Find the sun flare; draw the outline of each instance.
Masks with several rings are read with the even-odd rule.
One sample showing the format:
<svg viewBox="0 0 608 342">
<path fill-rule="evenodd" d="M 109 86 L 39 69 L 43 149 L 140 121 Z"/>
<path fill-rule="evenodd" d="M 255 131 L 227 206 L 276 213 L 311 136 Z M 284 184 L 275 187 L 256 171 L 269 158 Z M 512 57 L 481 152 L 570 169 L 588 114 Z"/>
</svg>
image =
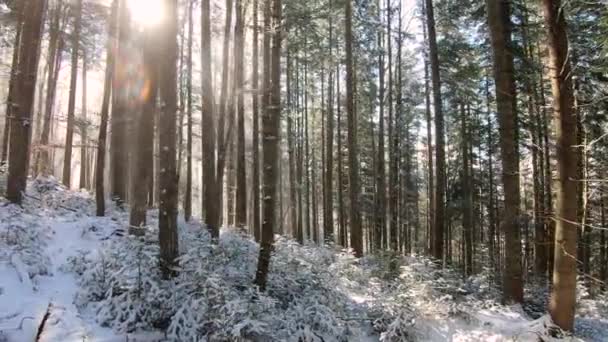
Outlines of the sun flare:
<svg viewBox="0 0 608 342">
<path fill-rule="evenodd" d="M 165 12 L 163 0 L 127 0 L 127 4 L 133 21 L 143 27 L 152 27 L 159 26 L 163 21 L 165 17 Z"/>
</svg>

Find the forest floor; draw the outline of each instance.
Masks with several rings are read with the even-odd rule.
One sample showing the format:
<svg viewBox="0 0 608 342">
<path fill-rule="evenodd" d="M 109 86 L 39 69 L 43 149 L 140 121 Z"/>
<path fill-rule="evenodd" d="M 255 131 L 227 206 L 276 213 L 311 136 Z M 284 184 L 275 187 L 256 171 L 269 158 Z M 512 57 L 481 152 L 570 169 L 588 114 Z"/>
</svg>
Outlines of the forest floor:
<svg viewBox="0 0 608 342">
<path fill-rule="evenodd" d="M 546 291 L 539 287 L 527 289 L 525 306 L 504 306 L 499 303 L 500 293 L 485 273 L 464 280 L 457 270 L 437 269 L 430 260 L 420 256 L 398 258 L 391 268 L 390 256 L 357 258 L 336 248 L 301 245 L 279 237 L 273 256 L 268 291 L 260 294 L 251 283 L 256 266 L 257 244 L 235 230 L 223 229 L 219 244 L 212 244 L 201 224 L 180 222 L 180 273 L 175 280 L 163 280 L 157 272 L 157 245 L 154 228 L 145 238 L 131 238 L 124 235 L 129 213 L 111 207 L 107 217 L 94 217 L 94 201 L 88 193 L 68 191 L 52 179 L 38 180 L 29 183 L 27 196 L 22 207 L 11 205 L 0 197 L 0 342 L 25 341 L 94 341 L 103 342 L 136 341 L 513 341 L 550 341 L 555 340 L 608 341 L 608 301 L 606 297 L 592 296 L 580 287 L 575 336 L 564 336 L 544 313 Z M 156 215 L 152 210 L 148 218 L 152 226 L 156 225 Z"/>
</svg>

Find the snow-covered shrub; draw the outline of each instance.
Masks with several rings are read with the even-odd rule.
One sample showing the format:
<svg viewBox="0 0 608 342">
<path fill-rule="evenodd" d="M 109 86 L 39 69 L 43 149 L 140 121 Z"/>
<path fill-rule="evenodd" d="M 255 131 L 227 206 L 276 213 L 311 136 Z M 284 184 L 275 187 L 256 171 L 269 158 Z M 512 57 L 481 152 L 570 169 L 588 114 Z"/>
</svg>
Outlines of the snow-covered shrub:
<svg viewBox="0 0 608 342">
<path fill-rule="evenodd" d="M 45 247 L 52 231 L 40 218 L 36 213 L 31 211 L 27 206 L 22 207 L 0 200 L 0 232 L 0 261 L 4 261 L 12 265 L 20 275 L 21 278 L 27 277 L 28 279 L 20 279 L 24 282 L 34 281 L 34 286 L 36 281 L 36 277 L 40 275 L 46 275 L 50 273 L 49 267 L 50 261 L 49 256 L 45 254 Z"/>
<path fill-rule="evenodd" d="M 76 301 L 79 306 L 93 308 L 99 322 L 110 326 L 120 332 L 155 329 L 163 330 L 171 341 L 348 341 L 352 331 L 345 305 L 350 300 L 341 290 L 340 273 L 356 274 L 357 263 L 351 254 L 337 252 L 331 248 L 304 246 L 283 238 L 278 239 L 272 259 L 267 291 L 262 294 L 253 284 L 259 250 L 257 244 L 240 232 L 228 229 L 223 231 L 218 244 L 213 244 L 206 230 L 196 224 L 180 224 L 180 255 L 178 276 L 171 280 L 163 280 L 158 270 L 158 252 L 157 229 L 150 229 L 144 238 L 117 237 L 107 241 L 97 254 L 84 254 L 72 259 L 70 269 L 78 277 L 81 288 Z"/>
</svg>

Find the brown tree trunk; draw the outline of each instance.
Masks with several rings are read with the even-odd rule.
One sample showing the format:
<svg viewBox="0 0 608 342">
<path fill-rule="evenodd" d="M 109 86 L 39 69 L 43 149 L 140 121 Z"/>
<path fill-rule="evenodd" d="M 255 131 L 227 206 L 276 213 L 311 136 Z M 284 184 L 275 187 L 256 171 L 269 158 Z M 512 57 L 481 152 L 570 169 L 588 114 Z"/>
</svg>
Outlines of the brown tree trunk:
<svg viewBox="0 0 608 342">
<path fill-rule="evenodd" d="M 256 274 L 255 283 L 263 292 L 266 287 L 267 277 L 274 240 L 274 229 L 276 215 L 275 211 L 278 197 L 277 180 L 278 163 L 279 159 L 278 148 L 280 121 L 280 64 L 281 42 L 281 23 L 282 15 L 281 0 L 273 0 L 273 22 L 275 29 L 272 35 L 272 60 L 271 75 L 268 92 L 269 105 L 264 112 L 262 119 L 263 149 L 263 213 L 262 236 Z"/>
<path fill-rule="evenodd" d="M 160 173 L 159 186 L 161 188 L 159 202 L 159 226 L 160 260 L 161 270 L 166 278 L 176 273 L 173 267 L 177 265 L 178 248 L 177 211 L 178 193 L 176 163 L 176 128 L 177 96 L 177 77 L 176 73 L 177 51 L 177 0 L 165 0 L 167 24 L 158 34 L 159 40 L 159 61 L 158 65 L 160 69 L 159 78 L 159 90 L 160 100 L 163 105 L 161 109 L 162 113 L 159 120 L 159 138 L 161 147 L 159 154 L 160 167 L 164 172 Z"/>
<path fill-rule="evenodd" d="M 260 214 L 260 177 L 259 154 L 259 101 L 261 93 L 259 86 L 259 16 L 259 4 L 258 0 L 253 0 L 253 26 L 252 53 L 253 57 L 252 66 L 252 73 L 251 77 L 252 81 L 252 144 L 252 184 L 253 212 L 252 219 L 253 221 L 251 225 L 254 233 L 254 238 L 259 243 L 261 239 Z M 295 208 L 293 174 L 293 148 L 291 132 L 291 119 L 288 118 L 288 133 L 290 164 L 290 184 L 292 229 L 296 227 L 294 214 Z"/>
<path fill-rule="evenodd" d="M 105 164 L 107 144 L 107 127 L 112 89 L 112 82 L 114 75 L 114 65 L 115 61 L 113 52 L 116 46 L 116 40 L 115 36 L 117 29 L 117 21 L 119 0 L 113 0 L 111 10 L 111 16 L 108 25 L 109 27 L 108 32 L 109 32 L 106 51 L 106 66 L 103 97 L 101 113 L 101 117 L 97 150 L 95 178 L 96 204 L 96 216 L 105 216 L 105 193 L 104 186 Z"/>
<path fill-rule="evenodd" d="M 88 128 L 87 117 L 87 57 L 85 50 L 83 46 L 82 57 L 83 61 L 82 80 L 82 112 L 81 135 L 81 154 L 80 158 L 81 166 L 79 184 L 79 189 L 88 189 L 89 167 L 88 162 L 89 160 L 87 151 L 88 147 L 88 141 L 87 132 Z"/>
<path fill-rule="evenodd" d="M 190 221 L 192 214 L 192 135 L 193 121 L 192 114 L 193 109 L 192 88 L 193 58 L 193 35 L 194 31 L 193 12 L 193 0 L 188 2 L 188 37 L 187 58 L 186 93 L 187 91 L 187 120 L 186 167 L 186 185 L 184 197 L 184 218 L 186 222 Z"/>
<path fill-rule="evenodd" d="M 470 173 L 469 148 L 468 145 L 469 138 L 467 124 L 468 119 L 465 109 L 464 103 L 460 103 L 461 119 L 462 149 L 462 161 L 463 165 L 462 174 L 463 199 L 462 204 L 463 223 L 464 244 L 464 276 L 470 276 L 473 272 L 473 241 L 472 226 L 473 222 L 472 211 L 472 185 Z"/>
<path fill-rule="evenodd" d="M 46 177 L 52 173 L 52 168 L 50 164 L 50 145 L 49 147 L 51 125 L 53 110 L 56 94 L 58 75 L 61 67 L 63 44 L 63 40 L 60 36 L 60 32 L 63 9 L 63 1 L 59 0 L 56 5 L 50 29 L 49 54 L 48 61 L 49 67 L 47 77 L 47 83 L 45 109 L 39 147 L 39 152 L 37 156 L 40 160 L 36 163 L 38 166 L 38 173 Z"/>
<path fill-rule="evenodd" d="M 80 44 L 80 36 L 82 16 L 82 0 L 78 0 L 73 4 L 74 30 L 72 37 L 72 46 L 71 69 L 70 89 L 68 102 L 67 125 L 64 158 L 62 178 L 63 184 L 69 188 L 71 184 L 71 166 L 75 120 L 75 108 L 78 73 L 78 63 Z"/>
<path fill-rule="evenodd" d="M 201 0 L 201 54 L 202 76 L 202 148 L 203 158 L 202 165 L 203 177 L 202 181 L 204 194 L 203 195 L 203 213 L 207 227 L 213 238 L 219 238 L 219 205 L 221 193 L 220 192 L 221 186 L 216 178 L 216 162 L 215 155 L 216 149 L 213 88 L 211 65 L 210 0 Z M 227 61 L 227 49 L 225 45 L 224 50 L 226 56 L 223 61 Z"/>
<path fill-rule="evenodd" d="M 385 93 L 384 89 L 385 85 L 384 79 L 385 77 L 384 54 L 382 48 L 384 38 L 383 31 L 378 31 L 378 47 L 380 52 L 378 57 L 379 73 L 379 112 L 378 143 L 376 173 L 376 207 L 375 214 L 376 214 L 374 247 L 378 253 L 382 248 L 383 238 L 386 234 L 386 207 L 387 203 L 386 192 L 386 178 L 385 155 L 385 148 L 384 137 L 385 133 L 384 102 Z M 379 20 L 381 20 L 380 9 L 380 4 L 378 2 Z M 390 57 L 390 49 L 389 54 Z"/>
<path fill-rule="evenodd" d="M 21 14 L 23 3 L 18 3 L 16 9 L 17 21 L 14 45 L 13 50 L 10 79 L 9 77 L 8 93 L 6 103 L 5 119 L 2 144 L 2 152 L 0 158 L 0 165 L 5 164 L 8 159 L 8 155 L 10 139 L 10 130 L 12 123 L 11 119 L 14 114 L 13 108 L 16 102 L 14 93 L 17 80 L 19 64 L 19 57 L 23 25 L 21 17 Z"/>
<path fill-rule="evenodd" d="M 434 198 L 435 200 L 434 209 L 432 255 L 436 259 L 441 263 L 443 259 L 444 240 L 444 202 L 446 183 L 445 144 L 444 129 L 444 120 L 442 110 L 441 85 L 437 47 L 434 13 L 432 0 L 425 0 L 426 8 L 426 19 L 428 37 L 429 51 L 429 56 L 431 67 L 431 73 L 435 118 L 435 134 L 436 144 L 435 148 L 436 158 L 436 182 Z"/>
<path fill-rule="evenodd" d="M 234 56 L 236 96 L 237 100 L 237 125 L 236 168 L 236 192 L 235 225 L 243 230 L 247 223 L 247 197 L 245 147 L 245 129 L 244 106 L 244 12 L 245 8 L 242 0 L 236 0 L 236 15 L 235 38 L 235 51 Z"/>
<path fill-rule="evenodd" d="M 576 260 L 574 256 L 577 250 L 577 198 L 573 194 L 577 193 L 577 168 L 579 153 L 573 148 L 576 144 L 576 119 L 568 47 L 567 27 L 563 9 L 559 0 L 543 0 L 543 7 L 546 27 L 548 32 L 548 45 L 550 54 L 549 65 L 552 83 L 554 121 L 557 143 L 557 179 L 555 183 L 556 195 L 555 253 L 554 258 L 553 283 L 549 308 L 553 320 L 561 329 L 573 331 L 576 295 Z"/>
<path fill-rule="evenodd" d="M 323 211 L 324 239 L 326 243 L 331 243 L 334 241 L 333 190 L 333 186 L 334 150 L 334 86 L 334 79 L 333 66 L 329 68 L 328 82 L 327 113 L 325 139 L 325 160 L 323 196 L 324 202 Z M 333 19 L 331 13 L 328 17 L 329 31 L 329 56 L 333 59 Z M 333 0 L 329 0 L 329 8 L 333 11 Z"/>
<path fill-rule="evenodd" d="M 134 150 L 133 167 L 133 178 L 132 196 L 130 202 L 130 210 L 129 233 L 133 235 L 145 235 L 146 215 L 148 204 L 148 184 L 153 170 L 149 166 L 149 159 L 154 148 L 154 135 L 149 133 L 154 130 L 154 117 L 156 113 L 157 94 L 159 85 L 159 71 L 158 67 L 159 61 L 157 57 L 161 52 L 158 48 L 159 42 L 156 40 L 160 33 L 158 29 L 148 27 L 145 32 L 144 51 L 143 61 L 146 78 L 146 82 L 149 88 L 148 92 L 143 100 L 143 107 L 141 113 L 136 115 L 137 120 L 135 126 L 136 142 Z"/>
<path fill-rule="evenodd" d="M 112 88 L 112 113 L 110 134 L 111 144 L 110 152 L 111 172 L 111 197 L 119 207 L 127 200 L 128 156 L 127 147 L 127 133 L 128 113 L 126 91 L 128 80 L 123 69 L 125 63 L 128 63 L 128 43 L 130 27 L 128 10 L 126 0 L 119 0 L 118 15 L 118 45 L 116 49 L 117 53 L 114 65 Z"/>
<path fill-rule="evenodd" d="M 348 126 L 349 173 L 350 187 L 349 195 L 350 201 L 350 227 L 351 231 L 350 240 L 355 256 L 360 257 L 363 255 L 363 234 L 361 224 L 361 216 L 359 205 L 360 194 L 359 175 L 359 168 L 357 134 L 357 120 L 355 102 L 356 87 L 355 80 L 353 54 L 352 12 L 352 0 L 345 1 L 345 29 L 346 79 L 347 95 L 346 106 Z"/>
<path fill-rule="evenodd" d="M 18 12 L 18 22 L 23 24 L 19 41 L 19 45 L 14 48 L 19 48 L 17 68 L 11 72 L 15 74 L 12 103 L 14 109 L 10 114 L 15 117 L 10 126 L 9 168 L 6 197 L 9 201 L 21 205 L 23 192 L 26 188 L 28 162 L 30 146 L 31 116 L 34 101 L 40 45 L 42 37 L 44 14 L 46 7 L 46 0 L 27 0 L 22 5 L 24 10 Z"/>
<path fill-rule="evenodd" d="M 517 122 L 516 93 L 513 66 L 513 53 L 511 45 L 511 34 L 510 9 L 508 3 L 496 0 L 487 0 L 488 20 L 493 51 L 494 71 L 500 138 L 501 154 L 503 166 L 504 202 L 504 218 L 502 222 L 502 229 L 505 233 L 505 247 L 508 252 L 506 258 L 503 283 L 503 300 L 508 303 L 521 303 L 523 299 L 523 291 L 521 261 L 521 250 L 519 205 L 520 207 L 519 159 L 517 139 Z"/>
<path fill-rule="evenodd" d="M 431 101 L 430 96 L 429 51 L 425 47 L 424 67 L 425 77 L 425 114 L 427 129 L 427 140 L 428 184 L 428 226 L 427 230 L 428 234 L 427 242 L 427 246 L 429 253 L 432 253 L 433 248 L 434 234 L 434 207 L 435 203 L 434 194 L 433 144 L 432 133 Z M 425 42 L 428 42 L 427 33 L 427 26 L 423 23 L 423 38 Z M 426 7 L 424 2 L 422 2 L 423 14 L 424 18 L 426 15 Z"/>
</svg>

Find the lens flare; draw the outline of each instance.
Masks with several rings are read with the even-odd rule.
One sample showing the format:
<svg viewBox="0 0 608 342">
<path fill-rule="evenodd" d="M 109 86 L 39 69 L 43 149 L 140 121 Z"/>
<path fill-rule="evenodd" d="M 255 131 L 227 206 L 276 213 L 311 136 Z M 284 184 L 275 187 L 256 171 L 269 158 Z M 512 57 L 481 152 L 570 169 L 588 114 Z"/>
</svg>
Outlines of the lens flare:
<svg viewBox="0 0 608 342">
<path fill-rule="evenodd" d="M 134 22 L 143 27 L 153 27 L 161 25 L 165 17 L 165 13 L 163 0 L 128 0 L 127 5 L 131 14 L 131 18 Z"/>
</svg>

